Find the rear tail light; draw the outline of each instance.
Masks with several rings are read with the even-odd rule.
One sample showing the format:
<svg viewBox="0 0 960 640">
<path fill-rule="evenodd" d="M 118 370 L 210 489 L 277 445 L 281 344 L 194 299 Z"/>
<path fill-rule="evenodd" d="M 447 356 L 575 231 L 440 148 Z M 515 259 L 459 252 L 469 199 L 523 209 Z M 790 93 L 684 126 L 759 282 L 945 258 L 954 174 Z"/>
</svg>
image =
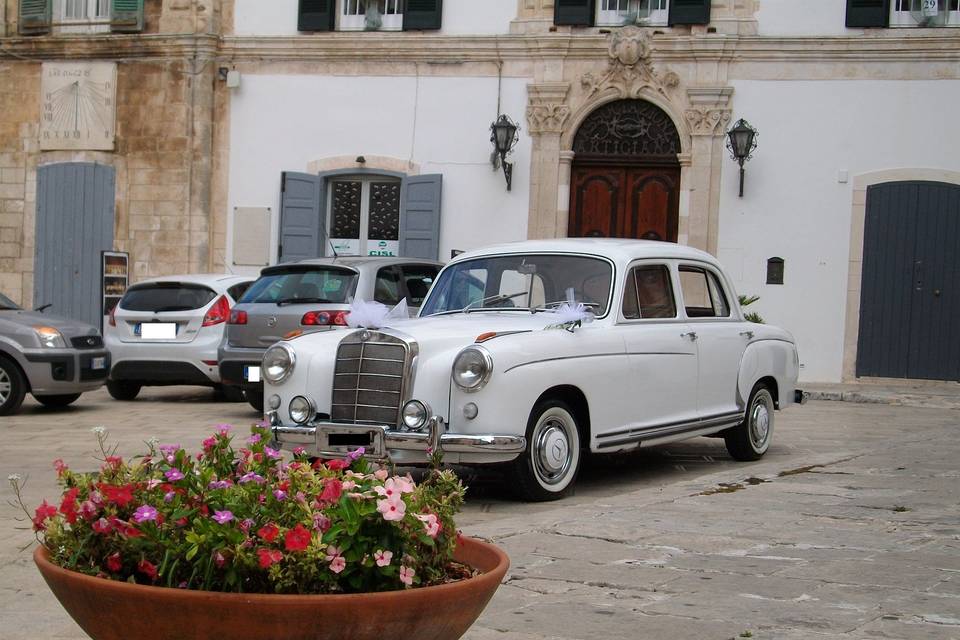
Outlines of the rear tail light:
<svg viewBox="0 0 960 640">
<path fill-rule="evenodd" d="M 230 315 L 230 304 L 225 296 L 220 296 L 209 309 L 204 317 L 202 327 L 211 326 L 226 322 Z"/>
<path fill-rule="evenodd" d="M 117 305 L 114 305 L 109 314 L 109 318 L 108 322 L 110 327 L 116 327 L 117 325 L 116 326 L 115 314 Z"/>
<path fill-rule="evenodd" d="M 306 326 L 347 326 L 346 318 L 349 312 L 345 311 L 309 311 L 301 319 L 300 324 Z"/>
<path fill-rule="evenodd" d="M 234 309 L 230 314 L 228 322 L 229 324 L 240 325 L 247 325 L 248 315 L 246 311 L 238 310 Z"/>
</svg>

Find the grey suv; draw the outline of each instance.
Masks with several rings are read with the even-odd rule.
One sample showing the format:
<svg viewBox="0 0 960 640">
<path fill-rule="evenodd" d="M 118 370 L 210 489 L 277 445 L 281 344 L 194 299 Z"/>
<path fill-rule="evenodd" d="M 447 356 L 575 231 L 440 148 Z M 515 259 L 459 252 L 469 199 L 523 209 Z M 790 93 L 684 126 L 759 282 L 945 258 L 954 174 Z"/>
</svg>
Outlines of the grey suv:
<svg viewBox="0 0 960 640">
<path fill-rule="evenodd" d="M 293 332 L 325 331 L 346 328 L 346 317 L 353 299 L 371 300 L 391 306 L 406 298 L 411 314 L 415 314 L 442 266 L 440 262 L 410 258 L 382 257 L 332 257 L 305 260 L 265 268 L 231 311 L 224 338 L 218 351 L 218 359 L 221 384 L 243 388 L 248 402 L 259 411 L 263 410 L 262 384 L 260 376 L 261 359 L 267 348 Z"/>
<path fill-rule="evenodd" d="M 109 373 L 111 360 L 98 329 L 78 321 L 22 309 L 5 296 L 0 293 L 0 416 L 16 413 L 28 391 L 41 403 L 53 407 L 66 406 L 78 399 L 82 392 L 95 389 L 104 384 Z"/>
</svg>

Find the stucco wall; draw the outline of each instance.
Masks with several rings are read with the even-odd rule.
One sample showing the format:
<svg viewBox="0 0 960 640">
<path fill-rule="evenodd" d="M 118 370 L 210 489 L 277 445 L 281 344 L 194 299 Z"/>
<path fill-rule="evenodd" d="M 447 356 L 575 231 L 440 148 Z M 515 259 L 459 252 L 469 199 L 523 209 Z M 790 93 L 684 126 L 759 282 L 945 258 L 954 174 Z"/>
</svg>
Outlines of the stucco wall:
<svg viewBox="0 0 960 640">
<path fill-rule="evenodd" d="M 864 31 L 845 28 L 846 0 L 760 0 L 757 13 L 758 33 L 762 36 L 791 36 L 795 35 L 818 36 L 855 35 Z"/>
<path fill-rule="evenodd" d="M 960 171 L 960 130 L 950 124 L 943 105 L 960 104 L 960 80 L 935 81 L 760 82 L 735 80 L 735 118 L 746 117 L 760 132 L 756 156 L 746 164 L 745 197 L 738 198 L 738 165 L 728 158 L 724 160 L 720 207 L 719 258 L 727 265 L 740 293 L 762 296 L 752 307 L 768 321 L 786 328 L 794 334 L 799 342 L 803 380 L 836 381 L 841 379 L 854 176 L 879 170 L 920 167 Z M 786 259 L 784 286 L 765 285 L 766 259 L 775 256 Z M 839 171 L 847 173 L 847 182 L 838 182 Z"/>
<path fill-rule="evenodd" d="M 502 172 L 494 171 L 489 161 L 493 148 L 489 140 L 489 128 L 496 115 L 497 77 L 365 77 L 244 74 L 240 89 L 231 96 L 228 212 L 239 206 L 270 207 L 274 213 L 271 249 L 275 258 L 281 171 L 307 171 L 309 164 L 336 157 L 381 156 L 419 165 L 420 173 L 442 173 L 443 181 L 440 258 L 449 258 L 451 249 L 469 249 L 486 244 L 526 238 L 529 189 L 530 140 L 523 134 L 512 157 L 514 164 L 513 189 L 508 194 Z M 521 123 L 526 104 L 526 79 L 504 78 L 502 82 L 501 110 Z M 232 219 L 227 232 L 227 262 L 233 262 Z"/>
<path fill-rule="evenodd" d="M 443 35 L 456 35 L 460 34 L 483 35 L 505 34 L 509 32 L 510 22 L 517 16 L 517 0 L 446 0 L 443 4 L 443 24 L 439 33 Z M 297 14 L 298 0 L 235 0 L 235 13 L 234 34 L 239 35 L 253 35 L 272 36 L 297 34 Z"/>
</svg>

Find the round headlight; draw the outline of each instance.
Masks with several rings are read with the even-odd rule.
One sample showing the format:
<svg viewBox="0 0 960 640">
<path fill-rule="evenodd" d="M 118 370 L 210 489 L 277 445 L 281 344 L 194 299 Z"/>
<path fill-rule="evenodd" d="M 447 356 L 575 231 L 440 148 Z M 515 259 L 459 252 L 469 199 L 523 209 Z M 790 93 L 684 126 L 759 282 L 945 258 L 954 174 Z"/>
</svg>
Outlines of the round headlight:
<svg viewBox="0 0 960 640">
<path fill-rule="evenodd" d="M 416 400 L 411 400 L 404 405 L 401 412 L 403 424 L 410 430 L 418 431 L 424 427 L 429 419 L 430 410 L 423 402 Z"/>
<path fill-rule="evenodd" d="M 291 420 L 299 424 L 303 424 L 311 420 L 315 414 L 315 409 L 313 403 L 308 399 L 302 396 L 296 396 L 291 401 L 288 408 Z"/>
<path fill-rule="evenodd" d="M 475 391 L 480 389 L 488 382 L 493 370 L 493 363 L 491 355 L 484 347 L 472 345 L 462 350 L 456 357 L 453 364 L 452 377 L 455 384 L 464 391 Z"/>
<path fill-rule="evenodd" d="M 294 352 L 287 346 L 283 344 L 278 344 L 269 348 L 264 355 L 262 362 L 262 372 L 265 379 L 272 384 L 279 384 L 288 378 L 294 369 L 296 360 Z"/>
</svg>

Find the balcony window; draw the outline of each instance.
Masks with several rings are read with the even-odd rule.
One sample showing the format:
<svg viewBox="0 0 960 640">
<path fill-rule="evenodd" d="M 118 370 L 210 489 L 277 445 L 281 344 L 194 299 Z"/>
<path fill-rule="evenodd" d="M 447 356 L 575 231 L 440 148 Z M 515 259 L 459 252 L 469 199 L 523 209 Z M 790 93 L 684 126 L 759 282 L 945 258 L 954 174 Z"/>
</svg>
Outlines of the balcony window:
<svg viewBox="0 0 960 640">
<path fill-rule="evenodd" d="M 361 31 L 366 30 L 399 31 L 403 29 L 403 6 L 404 0 L 341 0 L 339 31 Z"/>
<path fill-rule="evenodd" d="M 54 21 L 59 23 L 58 32 L 63 34 L 78 33 L 87 34 L 91 33 L 110 32 L 110 0 L 55 0 L 53 7 Z"/>
<path fill-rule="evenodd" d="M 596 26 L 620 26 L 630 24 L 635 24 L 641 26 L 664 26 L 668 24 L 668 0 L 599 0 L 597 7 Z"/>
<path fill-rule="evenodd" d="M 892 0 L 891 4 L 890 27 L 925 27 L 960 26 L 960 0 Z"/>
</svg>

